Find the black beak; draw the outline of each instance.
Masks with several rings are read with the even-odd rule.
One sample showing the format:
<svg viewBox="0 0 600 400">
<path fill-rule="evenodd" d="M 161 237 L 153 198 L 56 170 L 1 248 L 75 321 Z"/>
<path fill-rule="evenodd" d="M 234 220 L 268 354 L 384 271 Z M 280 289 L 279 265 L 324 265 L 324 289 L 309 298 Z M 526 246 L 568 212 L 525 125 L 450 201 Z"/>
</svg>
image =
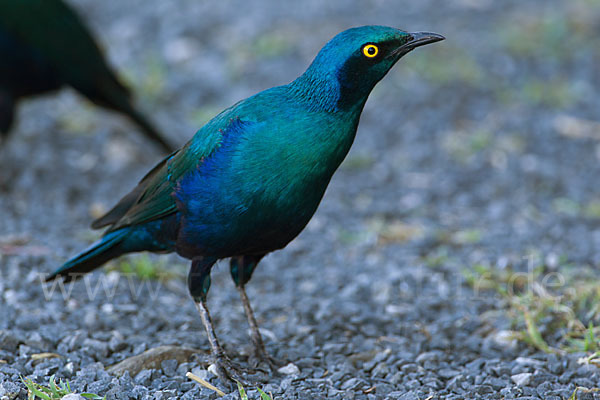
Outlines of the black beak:
<svg viewBox="0 0 600 400">
<path fill-rule="evenodd" d="M 435 33 L 425 32 L 415 32 L 410 34 L 410 40 L 392 52 L 390 56 L 404 55 L 405 54 L 420 46 L 421 46 L 437 42 L 445 39 L 445 37 L 441 35 Z"/>
</svg>

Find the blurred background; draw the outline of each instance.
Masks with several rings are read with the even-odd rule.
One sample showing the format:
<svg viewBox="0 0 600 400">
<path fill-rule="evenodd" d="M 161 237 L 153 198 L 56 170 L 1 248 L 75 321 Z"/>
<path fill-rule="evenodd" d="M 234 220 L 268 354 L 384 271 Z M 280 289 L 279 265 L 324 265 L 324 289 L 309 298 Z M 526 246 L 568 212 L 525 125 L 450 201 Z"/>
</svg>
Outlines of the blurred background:
<svg viewBox="0 0 600 400">
<path fill-rule="evenodd" d="M 398 335 L 395 345 L 428 349 L 427 339 L 411 339 L 418 323 L 458 348 L 465 335 L 509 343 L 513 352 L 597 350 L 598 342 L 585 343 L 585 335 L 600 325 L 600 294 L 597 287 L 600 241 L 600 45 L 600 4 L 599 0 L 553 1 L 471 0 L 250 2 L 246 1 L 69 0 L 91 27 L 112 66 L 132 88 L 137 104 L 175 144 L 182 145 L 218 111 L 259 91 L 291 81 L 304 71 L 323 44 L 340 31 L 353 26 L 373 24 L 394 26 L 409 31 L 433 31 L 447 36 L 444 42 L 421 48 L 405 57 L 374 90 L 364 110 L 354 146 L 332 182 L 317 215 L 296 241 L 266 259 L 249 288 L 260 318 L 271 322 L 273 332 L 285 325 L 290 354 L 307 355 L 292 327 L 305 326 L 319 344 L 350 330 L 367 342 L 375 337 Z M 91 220 L 114 204 L 161 158 L 161 153 L 141 136 L 126 133 L 137 129 L 120 117 L 95 107 L 68 88 L 59 93 L 21 102 L 13 136 L 0 151 L 0 259 L 4 300 L 18 314 L 21 290 L 42 311 L 48 304 L 34 297 L 40 288 L 31 272 L 49 272 L 100 234 L 87 229 Z M 185 271 L 187 263 L 176 256 L 159 258 L 138 256 L 113 263 L 112 268 L 139 268 L 154 275 L 155 268 Z M 213 275 L 212 302 L 224 304 L 236 302 L 226 268 L 218 268 Z M 247 340 L 235 327 L 244 315 L 216 317 L 228 340 Z M 450 322 L 465 318 L 476 323 L 461 335 Z M 196 318 L 191 301 L 185 310 L 190 322 Z M 150 330 L 148 342 L 157 342 L 162 334 Z M 206 346 L 203 335 L 197 335 L 197 346 Z M 322 329 L 315 320 L 329 320 Z M 317 270 L 323 280 L 312 280 Z"/>
</svg>

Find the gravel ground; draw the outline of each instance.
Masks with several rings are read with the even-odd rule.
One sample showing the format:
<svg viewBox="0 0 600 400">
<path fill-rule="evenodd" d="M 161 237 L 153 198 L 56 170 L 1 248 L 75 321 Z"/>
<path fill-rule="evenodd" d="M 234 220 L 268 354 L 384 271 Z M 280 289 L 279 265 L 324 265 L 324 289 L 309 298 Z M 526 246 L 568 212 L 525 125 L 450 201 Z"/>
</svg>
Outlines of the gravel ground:
<svg viewBox="0 0 600 400">
<path fill-rule="evenodd" d="M 265 258 L 248 288 L 270 354 L 294 364 L 275 376 L 263 376 L 259 385 L 277 399 L 569 399 L 577 387 L 600 388 L 600 372 L 594 364 L 580 361 L 590 353 L 544 352 L 509 335 L 519 328 L 507 312 L 507 298 L 468 281 L 468 271 L 485 264 L 492 271 L 514 270 L 532 274 L 531 265 L 543 264 L 545 273 L 560 274 L 567 265 L 586 267 L 593 283 L 600 263 L 599 185 L 600 131 L 598 108 L 600 49 L 593 44 L 600 26 L 598 1 L 505 1 L 471 0 L 403 2 L 382 1 L 284 2 L 219 2 L 136 0 L 106 2 L 78 0 L 73 4 L 84 14 L 105 45 L 109 57 L 136 89 L 140 104 L 174 141 L 184 142 L 208 118 L 224 107 L 263 89 L 292 80 L 301 73 L 324 42 L 348 26 L 379 24 L 443 33 L 447 41 L 409 54 L 376 89 L 367 104 L 352 152 L 332 181 L 321 207 L 305 231 L 285 249 Z M 69 91 L 22 103 L 14 136 L 0 155 L 0 399 L 27 398 L 20 375 L 44 384 L 52 374 L 69 380 L 72 390 L 94 392 L 111 399 L 215 399 L 217 395 L 184 377 L 189 370 L 221 387 L 221 383 L 205 369 L 209 345 L 181 276 L 162 284 L 102 270 L 65 289 L 41 286 L 39 274 L 49 272 L 98 236 L 87 229 L 92 217 L 126 193 L 161 156 L 117 116 L 97 110 Z M 226 263 L 215 267 L 209 300 L 218 334 L 235 361 L 246 366 L 249 341 L 242 306 L 230 280 Z M 114 377 L 103 368 L 162 344 L 202 349 L 186 362 L 168 360 L 136 374 Z M 561 347 L 560 337 L 550 333 L 550 321 L 541 320 L 538 327 L 551 347 Z M 174 255 L 150 259 L 184 272 L 185 262 Z M 597 392 L 580 389 L 574 398 L 600 398 Z M 31 355 L 48 352 L 60 357 L 38 359 Z M 251 398 L 259 398 L 252 387 L 247 388 Z"/>
</svg>

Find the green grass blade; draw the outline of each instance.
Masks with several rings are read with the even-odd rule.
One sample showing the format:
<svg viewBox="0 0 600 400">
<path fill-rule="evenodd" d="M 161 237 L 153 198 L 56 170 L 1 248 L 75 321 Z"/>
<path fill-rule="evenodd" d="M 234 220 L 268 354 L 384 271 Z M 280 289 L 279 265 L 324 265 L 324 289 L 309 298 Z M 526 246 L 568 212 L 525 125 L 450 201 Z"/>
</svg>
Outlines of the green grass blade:
<svg viewBox="0 0 600 400">
<path fill-rule="evenodd" d="M 44 400 L 51 400 L 51 398 L 46 394 L 39 390 L 43 389 L 40 385 L 40 389 L 38 389 L 38 385 L 30 379 L 26 379 L 22 377 L 21 376 L 21 380 L 28 390 L 28 400 L 34 400 L 36 396 Z"/>
<path fill-rule="evenodd" d="M 85 398 L 93 399 L 96 400 L 100 400 L 105 398 L 96 394 L 90 393 L 81 393 L 80 395 Z"/>
<path fill-rule="evenodd" d="M 259 392 L 261 396 L 261 400 L 272 400 L 272 398 L 268 395 L 261 389 L 257 387 L 257 389 Z"/>
<path fill-rule="evenodd" d="M 594 326 L 592 321 L 590 321 L 588 327 L 585 338 L 584 350 L 587 351 L 594 351 L 596 348 L 596 343 L 593 330 Z"/>
<path fill-rule="evenodd" d="M 528 311 L 524 310 L 523 312 L 527 330 L 527 333 L 533 345 L 539 349 L 547 353 L 552 351 L 543 338 L 541 334 L 533 317 Z"/>
<path fill-rule="evenodd" d="M 28 388 L 34 396 L 38 397 L 44 400 L 52 400 L 50 396 L 40 390 L 37 387 L 33 386 L 36 384 L 33 384 L 33 385 L 28 387 Z"/>
<path fill-rule="evenodd" d="M 237 381 L 236 381 L 238 388 L 241 400 L 248 400 L 248 396 L 247 396 L 243 387 L 241 383 Z"/>
<path fill-rule="evenodd" d="M 55 377 L 53 374 L 49 379 L 49 385 L 50 391 L 53 396 L 62 397 L 58 387 L 56 386 Z"/>
</svg>

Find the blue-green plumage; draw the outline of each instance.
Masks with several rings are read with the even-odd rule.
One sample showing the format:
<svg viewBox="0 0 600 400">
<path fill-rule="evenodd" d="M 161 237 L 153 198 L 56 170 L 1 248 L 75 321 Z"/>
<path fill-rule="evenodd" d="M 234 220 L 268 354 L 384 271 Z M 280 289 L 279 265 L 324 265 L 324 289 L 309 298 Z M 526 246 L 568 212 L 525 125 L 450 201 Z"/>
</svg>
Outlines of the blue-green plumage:
<svg viewBox="0 0 600 400">
<path fill-rule="evenodd" d="M 242 290 L 263 255 L 286 246 L 306 225 L 316 210 L 331 178 L 351 147 L 363 107 L 373 87 L 402 56 L 416 47 L 443 39 L 440 35 L 425 33 L 409 33 L 388 27 L 368 26 L 344 31 L 331 40 L 320 52 L 304 74 L 289 84 L 264 91 L 225 110 L 201 128 L 185 146 L 162 161 L 126 196 L 105 216 L 94 223 L 94 227 L 110 226 L 103 239 L 81 255 L 69 261 L 49 278 L 88 271 L 121 254 L 134 251 L 173 251 L 193 261 L 188 282 L 191 293 L 200 307 L 204 307 L 210 283 L 210 269 L 216 260 L 232 257 L 231 272 L 236 285 Z M 247 304 L 255 344 L 259 347 L 263 345 Z M 212 351 L 219 362 L 218 345 Z"/>
</svg>

